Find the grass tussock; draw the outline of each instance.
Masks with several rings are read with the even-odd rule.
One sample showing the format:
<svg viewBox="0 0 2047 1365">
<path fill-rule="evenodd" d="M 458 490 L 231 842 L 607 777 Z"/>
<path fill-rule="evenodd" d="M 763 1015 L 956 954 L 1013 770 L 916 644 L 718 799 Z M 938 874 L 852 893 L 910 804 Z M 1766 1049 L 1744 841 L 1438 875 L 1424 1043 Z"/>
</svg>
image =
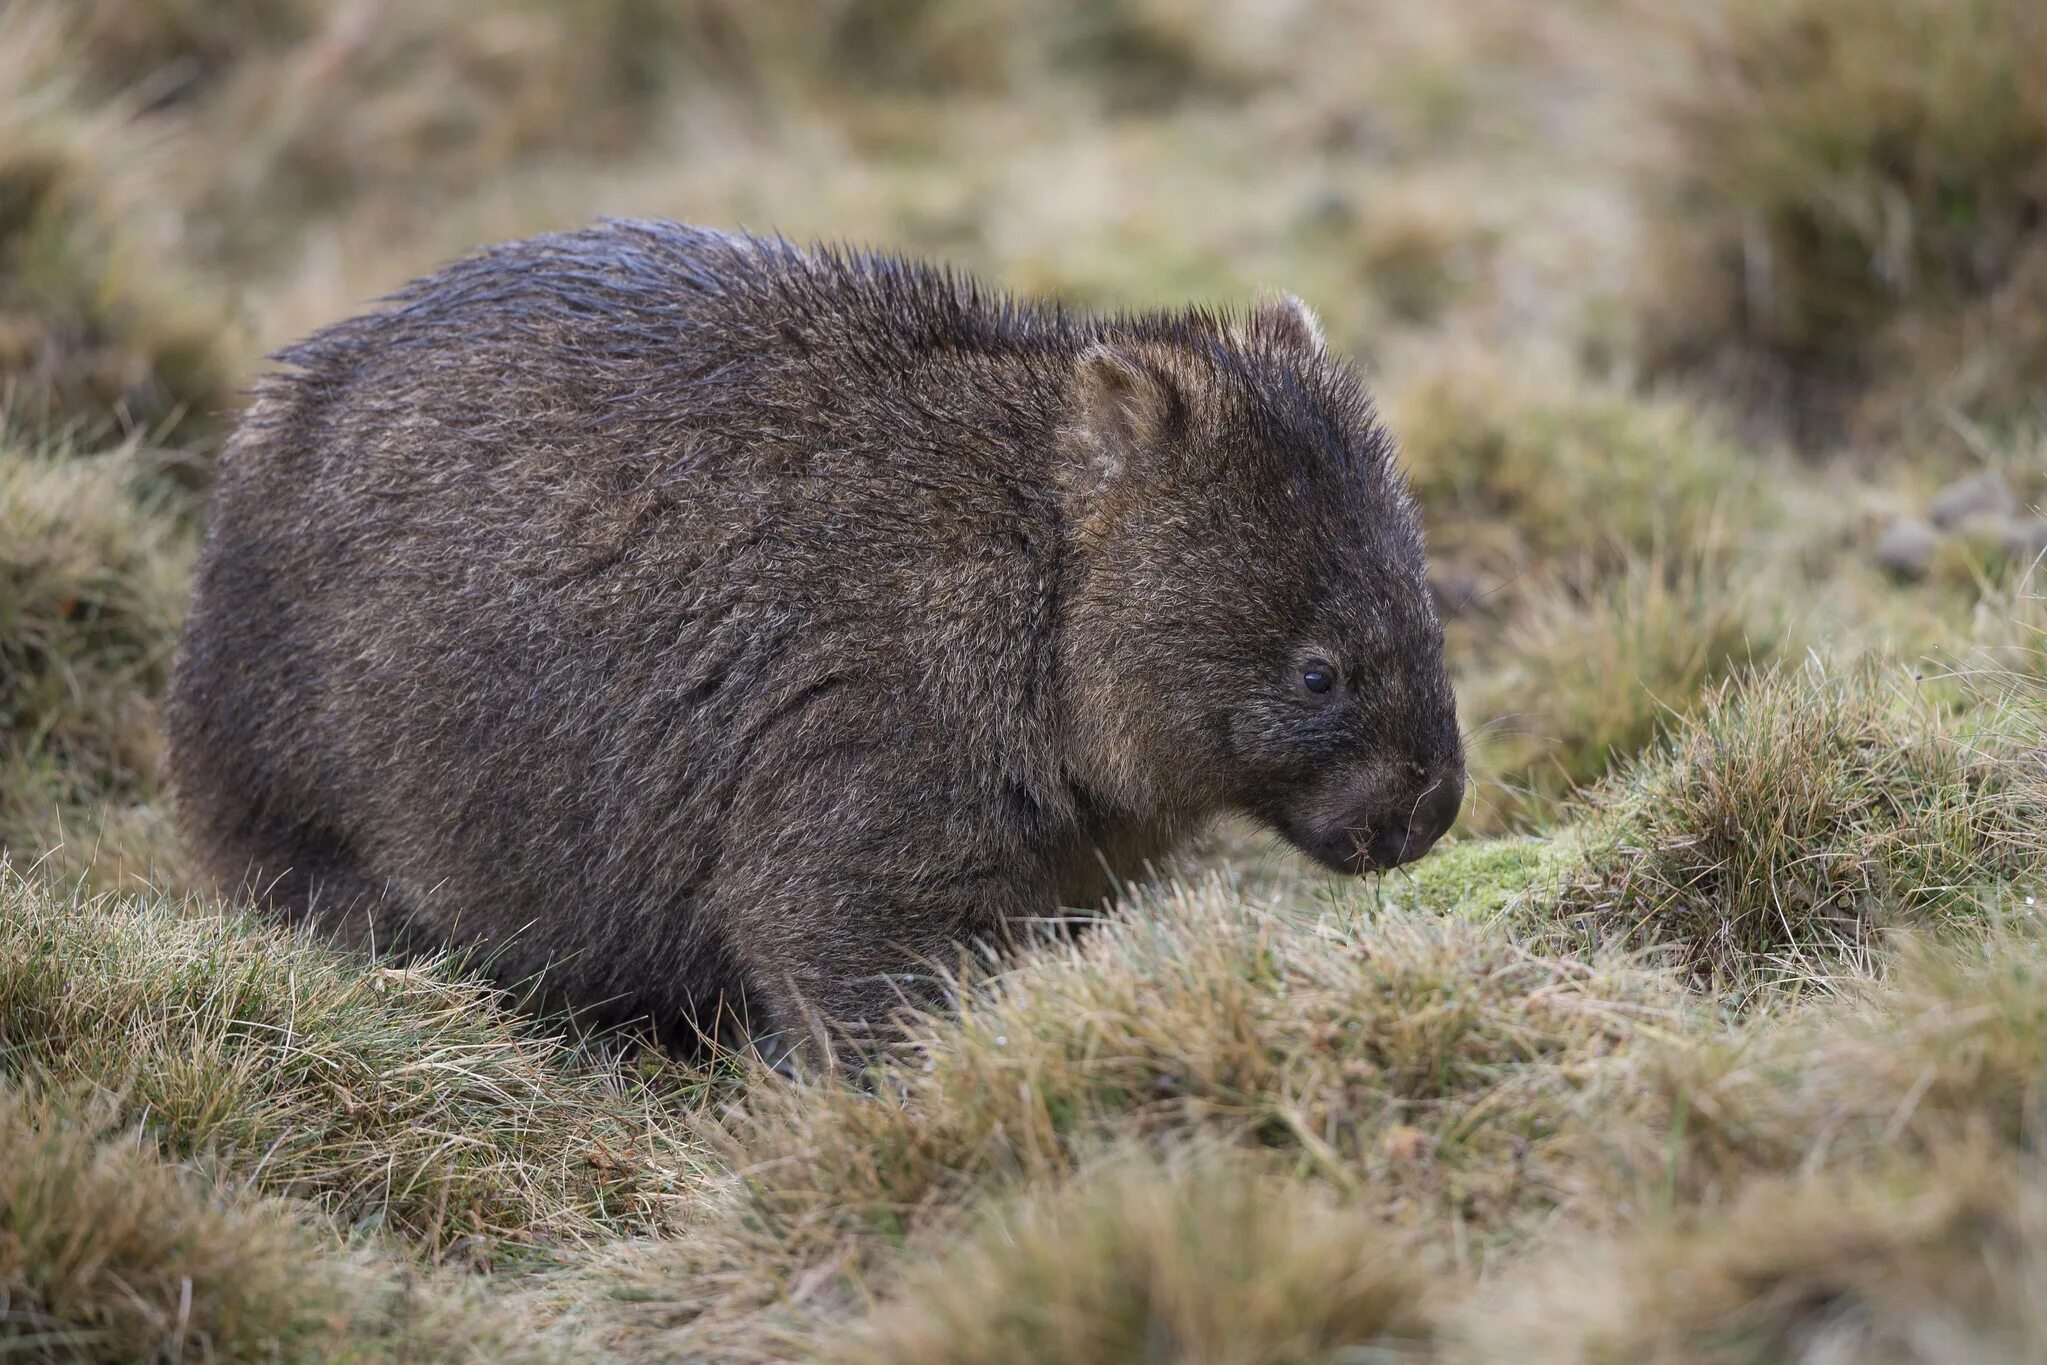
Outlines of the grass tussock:
<svg viewBox="0 0 2047 1365">
<path fill-rule="evenodd" d="M 50 16 L 23 4 L 0 11 L 0 402 L 51 425 L 184 436 L 201 431 L 232 405 L 231 345 L 224 311 L 203 301 L 195 285 L 134 226 L 134 201 L 148 194 L 150 155 L 120 110 L 80 103 L 59 28 Z"/>
<path fill-rule="evenodd" d="M 1046 950 L 967 996 L 960 1018 L 928 1021 L 865 1088 L 757 1086 L 727 1123 L 727 1144 L 742 1181 L 726 1214 L 633 1271 L 633 1292 L 665 1351 L 734 1350 L 779 1331 L 801 1340 L 887 1287 L 898 1249 L 948 1236 L 974 1201 L 1074 1176 L 1107 1143 L 1167 1148 L 1198 1140 L 1266 1152 L 1361 1200 L 1395 1223 L 1424 1224 L 1452 1208 L 1474 1238 L 1502 1229 L 1546 1198 L 1516 1158 L 1548 1140 L 1590 1068 L 1674 1005 L 1663 980 L 1619 962 L 1539 958 L 1473 923 L 1389 910 L 1373 921 L 1303 919 L 1249 909 L 1216 884 L 1164 893 L 1129 920 L 1101 925 L 1077 948 Z"/>
<path fill-rule="evenodd" d="M 450 1286 L 435 1284 L 363 1249 L 345 1250 L 287 1202 L 220 1188 L 161 1158 L 146 1134 L 119 1125 L 116 1105 L 75 1088 L 60 1095 L 0 1078 L 0 1356 L 68 1362 L 221 1362 L 267 1360 L 360 1360 L 469 1361 L 530 1359 L 529 1351 Z"/>
<path fill-rule="evenodd" d="M 161 507 L 162 498 L 135 492 L 138 465 L 131 451 L 84 458 L 29 450 L 20 441 L 0 439 L 0 855 L 75 872 L 91 864 L 97 876 L 150 875 L 176 860 L 162 832 L 158 770 L 161 745 L 158 706 L 184 605 L 193 546 L 190 531 Z"/>
<path fill-rule="evenodd" d="M 1727 0 L 1677 19 L 1694 73 L 1656 98 L 1675 145 L 1651 164 L 1647 312 L 1651 358 L 1670 365 L 1727 364 L 1811 428 L 1889 408 L 2005 410 L 2031 401 L 2047 352 L 2047 101 L 2047 15 L 2028 0 L 1881 0 L 1846 6 L 1824 0 Z"/>
<path fill-rule="evenodd" d="M 1672 1225 L 1609 1245 L 1572 1247 L 1570 1268 L 1545 1275 L 1472 1331 L 1480 1357 L 1545 1363 L 1627 1361 L 1656 1365 L 1724 1365 L 1768 1361 L 1813 1365 L 1846 1360 L 1893 1365 L 1981 1365 L 2030 1358 L 2047 1327 L 2041 1304 L 2043 1258 L 2047 1258 L 2047 1211 L 2037 1165 L 1991 1162 L 1957 1152 L 1918 1176 L 1885 1183 L 1793 1179 L 1758 1182 L 1726 1213 Z"/>
<path fill-rule="evenodd" d="M 1587 1113 L 1603 1112 L 1614 1121 L 1588 1138 L 1579 1172 L 1605 1204 L 1625 1216 L 1718 1205 L 1752 1179 L 1819 1173 L 1877 1181 L 1931 1169 L 1957 1151 L 2002 1162 L 2035 1156 L 2047 1105 L 2040 1078 L 2047 1060 L 2047 951 L 2020 898 L 2012 898 L 2007 924 L 1976 939 L 1940 944 L 1916 938 L 1897 956 L 1885 980 L 1844 983 L 1825 1000 L 1781 1018 L 1759 1018 L 1635 1054 L 1610 1076 L 1615 1088 Z"/>
<path fill-rule="evenodd" d="M 6 1307 L 0 1350 L 44 1353 L 47 1358 L 124 1361 L 194 1358 L 263 1358 L 318 1332 L 321 1317 L 335 1306 L 328 1296 L 331 1277 L 317 1274 L 306 1234 L 272 1205 L 232 1206 L 209 1197 L 191 1178 L 161 1161 L 146 1141 L 0 1082 L 0 1296 Z"/>
<path fill-rule="evenodd" d="M 1654 754 L 1601 797 L 1609 845 L 1592 859 L 1592 880 L 1566 898 L 1567 908 L 1602 934 L 1667 946 L 1687 968 L 1724 986 L 1745 990 L 1762 977 L 1795 978 L 1825 961 L 1862 952 L 1882 927 L 1966 918 L 2008 886 L 2038 880 L 2047 856 L 2047 768 L 2041 761 L 2039 699 L 2023 692 L 1987 700 L 1983 709 L 1959 715 L 1903 674 L 1870 665 L 1834 675 L 1815 665 L 1729 681 Z"/>
<path fill-rule="evenodd" d="M 1887 980 L 1853 986 L 1785 1017 L 1761 1017 L 1636 1048 L 1609 1073 L 1562 1170 L 1581 1229 L 1546 1266 L 1529 1264 L 1464 1316 L 1458 1332 L 1477 1338 L 1482 1359 L 1509 1350 L 1531 1360 L 1700 1362 L 1774 1360 L 1988 1361 L 2021 1358 L 2037 1336 L 2047 1208 L 2037 1197 L 2047 1051 L 2047 958 L 2035 920 L 2019 917 L 1981 937 L 1943 945 L 1917 940 L 1904 949 Z"/>
<path fill-rule="evenodd" d="M 1487 665 L 1461 693 L 1470 733 L 1471 766 L 1484 785 L 1470 818 L 1481 829 L 1553 818 L 1566 798 L 1643 752 L 1728 676 L 1765 664 L 1783 650 L 1790 629 L 1772 613 L 1756 583 L 1728 582 L 1732 572 L 1721 556 L 1708 551 L 1684 556 L 1633 556 L 1616 571 L 1585 586 L 1554 578 L 1527 590 L 1521 608 L 1496 629 Z"/>
<path fill-rule="evenodd" d="M 1343 1210 L 1315 1186 L 1214 1155 L 1167 1165 L 1126 1156 L 1051 1194 L 1041 1194 L 986 1222 L 961 1248 L 913 1275 L 900 1294 L 864 1321 L 838 1358 L 851 1362 L 963 1365 L 1031 1360 L 1093 1365 L 1162 1358 L 1254 1365 L 1333 1359 L 1370 1351 L 1395 1356 L 1432 1337 L 1434 1288 L 1396 1238 L 1371 1218 Z"/>
<path fill-rule="evenodd" d="M 87 1084 L 110 1095 L 173 1156 L 199 1162 L 264 1190 L 312 1201 L 343 1222 L 391 1229 L 440 1252 L 462 1243 L 469 1257 L 660 1226 L 686 1202 L 694 1159 L 662 1112 L 662 1099 L 514 1019 L 494 992 L 442 965 L 386 967 L 247 918 L 145 898 L 84 897 L 0 870 L 0 1071 L 34 1083 Z"/>
</svg>

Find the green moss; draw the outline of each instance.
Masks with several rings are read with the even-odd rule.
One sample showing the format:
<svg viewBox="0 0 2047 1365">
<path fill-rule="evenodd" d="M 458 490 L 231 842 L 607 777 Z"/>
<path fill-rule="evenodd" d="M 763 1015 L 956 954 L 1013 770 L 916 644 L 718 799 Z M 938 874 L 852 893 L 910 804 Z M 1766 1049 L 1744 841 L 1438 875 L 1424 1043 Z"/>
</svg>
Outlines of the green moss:
<svg viewBox="0 0 2047 1365">
<path fill-rule="evenodd" d="M 1428 857 L 1377 883 L 1370 895 L 1379 904 L 1410 906 L 1418 910 L 1451 911 L 1483 920 L 1495 916 L 1505 907 L 1547 885 L 1571 856 L 1567 843 L 1561 845 L 1558 837 L 1507 836 L 1481 839 L 1454 839 L 1438 847 Z"/>
</svg>

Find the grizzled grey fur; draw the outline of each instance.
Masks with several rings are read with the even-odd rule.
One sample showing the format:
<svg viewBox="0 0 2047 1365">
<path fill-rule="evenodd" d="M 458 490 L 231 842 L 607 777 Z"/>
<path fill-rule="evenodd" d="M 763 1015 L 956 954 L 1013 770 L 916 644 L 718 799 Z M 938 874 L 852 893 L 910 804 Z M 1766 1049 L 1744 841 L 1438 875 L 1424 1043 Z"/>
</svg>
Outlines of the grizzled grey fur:
<svg viewBox="0 0 2047 1365">
<path fill-rule="evenodd" d="M 1248 812 L 1332 868 L 1353 873 L 1418 857 L 1455 818 L 1463 758 L 1414 507 L 1362 386 L 1294 300 L 1267 300 L 1238 318 L 1193 311 L 1108 318 L 1009 300 L 963 278 L 899 259 L 651 222 L 617 222 L 480 251 L 284 353 L 224 458 L 170 710 L 174 776 L 188 838 L 222 885 L 252 888 L 278 912 L 405 950 L 474 944 L 508 983 L 542 977 L 551 1000 L 681 1031 L 726 1012 L 806 1045 L 871 1030 L 967 942 L 998 943 L 1020 921 L 1102 901 L 1112 884 L 1221 812 Z"/>
</svg>

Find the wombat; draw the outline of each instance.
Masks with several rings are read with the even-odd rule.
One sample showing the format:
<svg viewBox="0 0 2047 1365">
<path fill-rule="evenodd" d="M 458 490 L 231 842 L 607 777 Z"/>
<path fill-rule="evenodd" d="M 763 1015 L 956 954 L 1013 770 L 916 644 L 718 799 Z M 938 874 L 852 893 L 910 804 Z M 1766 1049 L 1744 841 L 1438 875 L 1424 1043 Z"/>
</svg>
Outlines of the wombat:
<svg viewBox="0 0 2047 1365">
<path fill-rule="evenodd" d="M 926 1004 L 965 943 L 998 944 L 1020 923 L 1103 902 L 1111 887 L 1221 812 L 1248 812 L 1331 869 L 1351 874 L 1420 857 L 1455 819 L 1464 761 L 1414 504 L 1364 389 L 1296 300 L 1268 298 L 1237 317 L 1197 310 L 1104 317 L 1006 298 L 964 277 L 898 258 L 653 222 L 609 223 L 483 250 L 281 353 L 224 456 L 168 714 L 175 786 L 188 839 L 213 876 L 286 914 L 403 951 L 469 944 L 505 982 L 543 980 L 550 997 L 602 1017 L 708 1029 L 723 1011 L 819 1060 L 859 1052 L 902 1003 Z"/>
</svg>

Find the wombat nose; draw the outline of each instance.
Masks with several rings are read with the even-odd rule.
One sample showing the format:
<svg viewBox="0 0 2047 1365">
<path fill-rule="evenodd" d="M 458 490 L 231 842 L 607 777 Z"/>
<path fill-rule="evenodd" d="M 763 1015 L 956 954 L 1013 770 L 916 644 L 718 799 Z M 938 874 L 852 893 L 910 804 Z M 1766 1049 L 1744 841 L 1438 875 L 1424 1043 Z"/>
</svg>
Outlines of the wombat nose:
<svg viewBox="0 0 2047 1365">
<path fill-rule="evenodd" d="M 1426 854 L 1455 821 L 1463 796 L 1463 776 L 1455 772 L 1440 779 L 1415 799 L 1405 814 L 1406 819 L 1392 819 L 1372 837 L 1368 850 L 1372 863 L 1379 868 L 1390 868 L 1414 861 Z"/>
</svg>

